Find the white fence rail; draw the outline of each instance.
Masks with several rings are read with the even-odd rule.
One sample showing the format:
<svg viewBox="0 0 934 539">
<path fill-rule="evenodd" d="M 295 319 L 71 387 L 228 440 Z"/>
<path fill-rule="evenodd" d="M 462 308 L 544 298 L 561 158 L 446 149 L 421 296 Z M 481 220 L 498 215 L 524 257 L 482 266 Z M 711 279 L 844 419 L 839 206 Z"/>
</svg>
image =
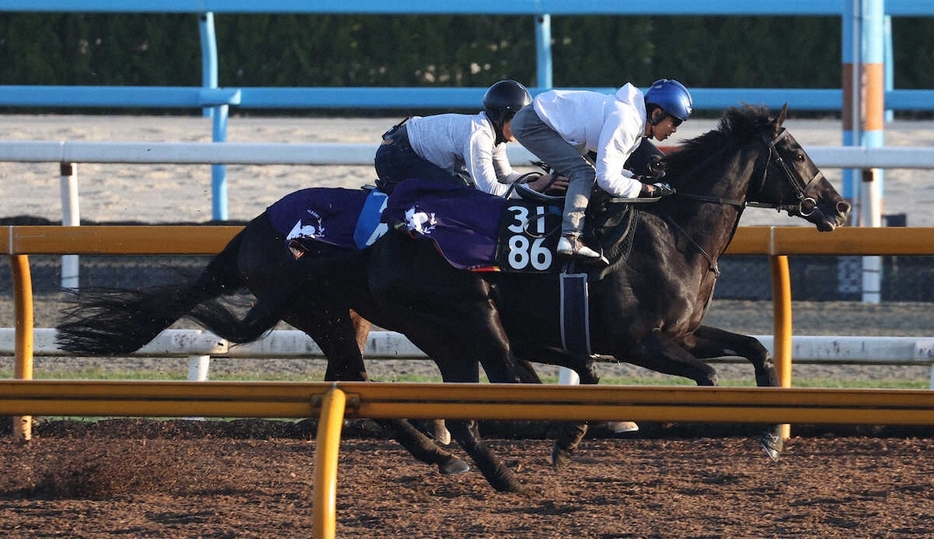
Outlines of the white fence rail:
<svg viewBox="0 0 934 539">
<path fill-rule="evenodd" d="M 204 164 L 241 164 L 256 165 L 271 164 L 304 165 L 372 165 L 377 145 L 361 143 L 231 143 L 109 142 L 77 141 L 0 141 L 0 161 L 19 162 Z M 810 146 L 805 149 L 819 168 L 895 168 L 934 169 L 934 147 L 860 147 Z M 535 159 L 530 152 L 518 145 L 511 145 L 507 150 L 511 163 L 520 166 L 528 165 Z"/>
<path fill-rule="evenodd" d="M 317 359 L 325 358 L 320 348 L 303 332 L 296 330 L 277 330 L 254 342 L 235 346 L 205 330 L 165 330 L 150 343 L 132 355 L 143 357 L 189 357 L 189 380 L 206 380 L 209 357 L 220 357 L 268 359 L 274 358 Z M 934 338 L 908 337 L 849 336 L 794 336 L 792 342 L 792 364 L 810 364 L 927 365 L 932 367 L 930 388 L 934 389 Z M 369 336 L 364 354 L 368 360 L 398 359 L 427 359 L 426 355 L 401 334 L 389 331 L 373 331 Z M 33 353 L 37 356 L 56 357 L 71 356 L 55 344 L 55 328 L 36 328 Z M 14 354 L 15 332 L 13 328 L 0 328 L 0 354 Z M 755 335 L 757 339 L 774 355 L 773 337 L 769 335 Z M 722 358 L 718 362 L 743 362 L 741 358 Z"/>
</svg>

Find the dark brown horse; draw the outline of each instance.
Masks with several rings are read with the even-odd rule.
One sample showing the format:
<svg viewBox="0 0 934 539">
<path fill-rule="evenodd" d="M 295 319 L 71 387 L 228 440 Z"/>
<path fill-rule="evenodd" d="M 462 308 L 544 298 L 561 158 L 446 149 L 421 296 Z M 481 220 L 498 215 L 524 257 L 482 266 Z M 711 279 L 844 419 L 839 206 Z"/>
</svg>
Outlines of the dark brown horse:
<svg viewBox="0 0 934 539">
<path fill-rule="evenodd" d="M 718 274 L 718 260 L 730 242 L 746 204 L 774 207 L 806 219 L 825 232 L 845 223 L 849 207 L 826 180 L 794 138 L 782 126 L 786 109 L 773 119 L 764 108 L 748 107 L 726 110 L 717 129 L 688 142 L 685 148 L 666 159 L 667 179 L 678 193 L 654 204 L 637 205 L 634 213 L 621 201 L 595 195 L 588 220 L 611 264 L 604 268 L 583 269 L 588 274 L 590 351 L 657 371 L 687 377 L 702 385 L 716 385 L 716 373 L 703 359 L 731 355 L 746 357 L 753 365 L 758 386 L 779 385 L 768 351 L 755 339 L 701 324 Z M 352 309 L 380 326 L 402 332 L 436 362 L 446 382 L 477 382 L 479 361 L 491 382 L 536 381 L 528 360 L 568 367 L 579 373 L 583 383 L 596 383 L 598 379 L 590 353 L 565 350 L 558 328 L 559 274 L 477 273 L 452 268 L 432 244 L 392 231 L 367 249 L 318 259 L 303 256 L 267 282 L 255 306 L 243 321 L 219 308 L 198 308 L 190 315 L 223 337 L 239 343 L 257 338 L 282 318 L 344 351 L 329 357 L 332 377 L 362 372 L 362 361 L 346 363 L 356 342 L 349 316 Z M 496 490 L 521 491 L 522 485 L 481 440 L 475 421 L 451 421 L 448 427 Z M 84 317 L 62 325 L 63 345 L 79 351 L 95 336 L 95 320 Z M 586 425 L 568 424 L 556 443 L 552 458 L 557 466 L 566 461 L 586 432 Z M 774 459 L 781 450 L 781 440 L 772 429 L 763 436 L 763 445 Z M 237 270 L 230 259 L 216 262 L 212 279 Z M 409 450 L 435 452 L 413 437 Z M 263 250 L 260 243 L 250 242 L 257 255 Z M 187 301 L 180 317 L 197 302 Z"/>
</svg>

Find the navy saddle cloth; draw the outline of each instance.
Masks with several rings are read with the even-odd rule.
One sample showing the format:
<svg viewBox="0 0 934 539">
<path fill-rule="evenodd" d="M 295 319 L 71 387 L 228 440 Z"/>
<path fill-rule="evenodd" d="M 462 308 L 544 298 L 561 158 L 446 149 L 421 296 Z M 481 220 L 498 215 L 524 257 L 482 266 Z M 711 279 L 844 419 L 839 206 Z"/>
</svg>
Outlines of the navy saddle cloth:
<svg viewBox="0 0 934 539">
<path fill-rule="evenodd" d="M 384 222 L 397 229 L 405 231 L 413 237 L 433 241 L 446 260 L 455 267 L 474 271 L 551 272 L 557 267 L 555 252 L 561 223 L 561 208 L 543 203 L 503 198 L 485 193 L 472 187 L 413 179 L 409 179 L 399 184 L 390 196 L 382 217 Z"/>
</svg>

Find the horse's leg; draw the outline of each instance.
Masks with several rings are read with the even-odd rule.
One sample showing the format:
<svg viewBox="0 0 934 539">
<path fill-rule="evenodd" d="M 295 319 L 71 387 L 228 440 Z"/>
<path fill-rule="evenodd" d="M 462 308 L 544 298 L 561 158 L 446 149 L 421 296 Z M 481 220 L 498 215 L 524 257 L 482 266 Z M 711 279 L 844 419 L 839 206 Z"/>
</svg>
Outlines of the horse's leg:
<svg viewBox="0 0 934 539">
<path fill-rule="evenodd" d="M 356 337 L 357 345 L 362 355 L 364 353 L 369 334 L 372 328 L 372 324 L 366 319 L 351 309 L 350 314 L 351 322 L 353 325 Z"/>
<path fill-rule="evenodd" d="M 312 303 L 303 303 L 301 307 L 292 311 L 283 318 L 306 333 L 317 343 L 328 360 L 325 381 L 369 381 L 362 354 L 361 342 L 365 343 L 370 323 L 358 315 L 350 316 L 337 316 L 332 312 L 328 318 L 321 318 L 319 313 L 311 312 Z M 461 459 L 443 450 L 405 420 L 385 419 L 376 422 L 389 431 L 394 439 L 419 461 L 437 465 L 440 472 L 446 475 L 461 473 L 469 471 L 469 465 Z"/>
<path fill-rule="evenodd" d="M 627 362 L 656 372 L 689 378 L 693 380 L 700 386 L 716 386 L 718 382 L 717 374 L 714 369 L 677 344 L 659 330 L 653 330 L 646 334 L 638 344 L 621 348 L 613 355 L 618 361 Z"/>
<path fill-rule="evenodd" d="M 709 358 L 729 356 L 737 356 L 745 358 L 754 366 L 756 383 L 759 387 L 776 387 L 780 386 L 773 359 L 767 349 L 754 337 L 739 334 L 708 326 L 700 326 L 694 333 L 694 339 L 693 346 L 688 350 L 695 356 L 701 358 Z M 783 443 L 780 425 L 774 425 L 762 435 L 762 445 L 767 454 L 776 462 L 779 458 L 783 447 Z"/>
<path fill-rule="evenodd" d="M 356 340 L 361 353 L 364 353 L 369 333 L 372 327 L 371 323 L 356 312 L 351 310 L 350 314 L 356 333 Z M 426 433 L 444 446 L 451 443 L 451 435 L 445 426 L 444 420 L 439 419 L 430 420 L 428 425 L 423 429 L 417 429 Z M 455 472 L 446 472 L 449 473 L 457 473 Z M 329 361 L 329 369 L 331 364 Z M 466 463 L 463 464 L 466 468 Z"/>
<path fill-rule="evenodd" d="M 541 349 L 524 355 L 535 357 L 537 361 L 547 364 L 562 366 L 572 370 L 579 374 L 581 385 L 596 385 L 599 381 L 593 358 L 585 354 L 575 354 L 549 349 Z M 553 430 L 556 435 L 551 454 L 551 461 L 554 467 L 561 468 L 569 463 L 573 454 L 579 446 L 588 429 L 589 422 L 560 422 L 555 424 Z"/>
<path fill-rule="evenodd" d="M 745 358 L 754 366 L 756 383 L 759 387 L 776 387 L 780 386 L 774 362 L 768 350 L 758 340 L 753 337 L 727 331 L 709 326 L 700 326 L 694 333 L 695 340 L 694 345 L 688 350 L 696 357 L 705 359 L 709 358 L 729 356 L 737 356 Z"/>
<path fill-rule="evenodd" d="M 519 382 L 527 376 L 513 360 L 506 334 L 492 300 L 490 287 L 479 275 L 455 269 L 447 263 L 430 243 L 414 241 L 402 234 L 390 232 L 374 244 L 370 253 L 369 289 L 382 311 L 376 323 L 402 333 L 437 363 L 445 382 L 475 383 L 479 381 L 478 361 L 491 381 L 495 383 Z M 480 439 L 476 421 L 447 421 L 453 437 L 471 457 L 490 484 L 497 490 L 515 492 L 525 490 L 512 472 L 499 460 Z"/>
<path fill-rule="evenodd" d="M 488 358 L 497 355 L 508 357 L 508 343 L 503 340 L 494 338 L 498 332 L 493 332 L 493 337 L 488 337 L 481 331 L 469 331 L 456 337 L 452 333 L 432 331 L 431 326 L 416 324 L 404 332 L 409 339 L 435 361 L 445 383 L 479 383 L 479 366 L 482 364 L 491 382 L 514 381 L 512 371 L 508 366 L 496 365 L 485 359 L 482 363 L 476 360 L 480 357 Z M 481 439 L 477 422 L 473 420 L 447 420 L 446 424 L 452 436 L 476 464 L 478 468 L 493 488 L 503 492 L 525 492 L 525 488 L 510 469 L 499 459 Z M 469 322 L 470 316 L 457 316 L 466 328 L 475 327 Z"/>
<path fill-rule="evenodd" d="M 416 429 L 432 437 L 434 440 L 443 445 L 448 445 L 452 441 L 450 432 L 446 428 L 444 420 L 440 419 L 431 420 L 423 427 L 417 422 L 411 424 L 417 425 Z M 372 327 L 371 323 L 354 311 L 351 311 L 351 320 L 355 328 L 357 337 L 357 343 L 361 353 L 364 353 L 369 333 Z M 467 471 L 468 467 L 464 462 L 465 469 L 461 471 Z M 459 473 L 455 471 L 444 472 L 447 473 Z"/>
<path fill-rule="evenodd" d="M 526 489 L 511 470 L 492 452 L 486 443 L 481 439 L 477 420 L 448 420 L 446 424 L 452 436 L 466 453 L 470 456 L 491 486 L 498 491 L 509 492 L 526 493 Z M 441 372 L 445 382 L 477 383 L 479 379 L 479 367 L 476 361 L 442 361 L 436 362 Z M 424 345 L 427 349 L 426 354 L 433 347 L 423 341 L 419 345 L 417 336 L 413 341 L 420 347 Z"/>
</svg>

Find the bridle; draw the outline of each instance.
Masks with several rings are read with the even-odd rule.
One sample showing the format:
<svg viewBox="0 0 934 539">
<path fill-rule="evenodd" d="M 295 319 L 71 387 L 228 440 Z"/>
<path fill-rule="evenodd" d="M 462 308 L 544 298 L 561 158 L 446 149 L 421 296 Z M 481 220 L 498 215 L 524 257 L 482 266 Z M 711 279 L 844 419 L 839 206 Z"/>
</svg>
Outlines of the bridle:
<svg viewBox="0 0 934 539">
<path fill-rule="evenodd" d="M 748 202 L 747 205 L 751 207 L 773 208 L 779 211 L 786 210 L 789 214 L 796 212 L 803 217 L 807 217 L 813 214 L 819 206 L 816 199 L 808 195 L 816 181 L 825 178 L 820 170 L 802 187 L 795 174 L 781 155 L 776 147 L 777 143 L 785 137 L 789 132 L 783 127 L 778 135 L 769 140 L 764 133 L 761 138 L 768 148 L 769 154 L 759 187 L 760 192 L 764 187 L 769 169 L 769 164 L 774 162 L 783 173 L 784 177 L 788 181 L 795 193 L 797 204 L 774 204 L 755 202 Z"/>
<path fill-rule="evenodd" d="M 802 187 L 796 176 L 779 152 L 776 146 L 789 132 L 783 128 L 773 139 L 763 133 L 761 137 L 769 152 L 758 188 L 760 192 L 764 188 L 770 168 L 770 164 L 774 163 L 781 171 L 795 193 L 797 203 L 789 204 L 767 203 L 732 199 L 687 193 L 677 191 L 674 195 L 678 197 L 723 205 L 729 205 L 741 208 L 748 207 L 769 208 L 780 211 L 795 212 L 803 217 L 808 217 L 817 210 L 818 204 L 816 199 L 808 195 L 816 181 L 825 178 L 820 170 Z"/>
<path fill-rule="evenodd" d="M 722 205 L 729 205 L 742 209 L 747 206 L 751 207 L 770 208 L 780 211 L 785 210 L 791 214 L 794 210 L 803 217 L 811 216 L 818 208 L 816 199 L 808 195 L 815 181 L 823 178 L 823 174 L 819 171 L 802 187 L 796 176 L 781 155 L 776 146 L 789 132 L 784 128 L 773 138 L 768 137 L 765 133 L 761 134 L 761 139 L 769 151 L 763 170 L 758 189 L 760 193 L 765 186 L 771 163 L 777 165 L 794 191 L 797 199 L 797 204 L 776 204 L 724 198 L 676 191 L 673 196 Z M 707 260 L 709 269 L 718 278 L 720 274 L 718 265 L 712 256 L 672 218 L 663 212 L 661 217 L 688 239 L 695 249 Z"/>
</svg>

